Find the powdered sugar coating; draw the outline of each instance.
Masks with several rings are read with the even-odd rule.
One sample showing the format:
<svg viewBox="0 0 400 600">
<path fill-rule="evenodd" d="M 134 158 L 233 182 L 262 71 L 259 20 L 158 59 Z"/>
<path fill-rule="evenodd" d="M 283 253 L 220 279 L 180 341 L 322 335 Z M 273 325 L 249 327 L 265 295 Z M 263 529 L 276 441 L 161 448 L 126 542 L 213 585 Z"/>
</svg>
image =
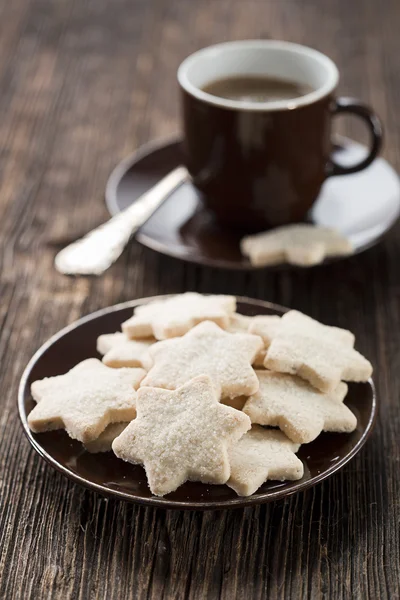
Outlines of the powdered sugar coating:
<svg viewBox="0 0 400 600">
<path fill-rule="evenodd" d="M 231 315 L 229 324 L 226 330 L 230 333 L 252 333 L 251 326 L 253 322 L 257 317 L 252 317 L 238 313 L 233 313 L 235 314 Z M 264 348 L 256 355 L 253 364 L 258 367 L 263 367 L 266 353 Z M 279 317 L 269 317 L 272 318 L 277 318 L 279 321 Z"/>
<path fill-rule="evenodd" d="M 295 453 L 299 449 L 299 445 L 292 442 L 281 431 L 269 430 L 254 424 L 251 429 L 235 444 L 229 449 L 229 454 L 231 469 L 231 475 L 227 485 L 236 491 L 239 496 L 248 496 L 252 494 L 267 480 L 298 480 L 303 476 L 304 470 L 302 462 L 296 457 Z"/>
<path fill-rule="evenodd" d="M 286 262 L 290 264 L 301 266 L 310 266 L 322 262 L 326 257 L 335 256 L 343 256 L 351 254 L 353 250 L 351 242 L 337 231 L 329 228 L 304 223 L 283 226 L 267 231 L 245 237 L 241 240 L 241 250 L 244 255 L 249 257 L 250 261 L 253 265 L 260 266 L 274 265 Z"/>
<path fill-rule="evenodd" d="M 249 417 L 243 413 L 232 408 L 220 404 L 211 381 L 207 376 L 199 376 L 174 391 L 143 387 L 138 391 L 137 410 L 137 418 L 114 440 L 112 447 L 117 456 L 134 464 L 144 464 L 150 489 L 153 494 L 161 496 L 172 492 L 187 480 L 200 481 L 206 483 L 225 483 L 230 475 L 228 448 L 244 434 L 251 426 Z"/>
<path fill-rule="evenodd" d="M 339 432 L 352 432 L 356 428 L 357 420 L 355 416 L 347 406 L 342 403 L 347 391 L 347 385 L 342 381 L 332 393 L 321 393 L 309 384 L 296 376 L 266 371 L 257 371 L 260 384 L 259 391 L 248 399 L 243 410 L 250 417 L 252 422 L 262 425 L 277 426 L 294 442 L 302 444 L 312 442 L 322 431 Z"/>
<path fill-rule="evenodd" d="M 128 421 L 135 417 L 136 391 L 145 374 L 143 369 L 110 369 L 96 359 L 87 359 L 77 365 L 64 375 L 47 378 L 33 382 L 31 389 L 32 395 L 37 404 L 28 416 L 28 423 L 33 432 L 39 432 L 65 428 L 70 437 L 85 443 L 95 440 L 110 423 Z"/>
<path fill-rule="evenodd" d="M 233 313 L 230 317 L 228 325 L 225 329 L 230 333 L 248 333 L 250 325 L 254 318 L 249 316 L 238 313 Z"/>
<path fill-rule="evenodd" d="M 116 332 L 109 334 L 104 334 L 100 335 L 97 339 L 97 345 L 96 343 L 97 351 L 102 355 L 104 355 L 117 345 L 128 340 L 127 336 L 121 332 Z"/>
<path fill-rule="evenodd" d="M 139 340 L 131 340 L 123 333 L 117 332 L 113 334 L 104 334 L 100 336 L 97 341 L 97 350 L 104 355 L 102 361 L 106 365 L 113 368 L 132 367 L 140 367 L 148 370 L 152 364 L 152 360 L 149 353 L 149 347 L 155 343 L 154 338 L 143 339 Z"/>
<path fill-rule="evenodd" d="M 274 338 L 268 350 L 264 364 L 267 369 L 284 373 L 296 374 L 308 381 L 315 387 L 321 391 L 328 392 L 335 390 L 341 380 L 348 381 L 367 381 L 372 373 L 372 364 L 353 348 L 326 338 L 311 336 L 307 336 L 303 333 L 282 333 Z"/>
<path fill-rule="evenodd" d="M 280 330 L 281 317 L 274 315 L 256 315 L 252 320 L 249 326 L 248 332 L 253 334 L 258 335 L 262 338 L 266 347 L 267 347 Z"/>
<path fill-rule="evenodd" d="M 342 344 L 348 347 L 353 347 L 355 342 L 355 337 L 353 333 L 348 330 L 338 327 L 325 325 L 314 319 L 296 310 L 290 310 L 282 316 L 280 327 L 276 332 L 275 336 L 281 333 L 297 333 L 306 335 L 309 337 L 319 338 Z"/>
<path fill-rule="evenodd" d="M 214 322 L 203 322 L 191 330 L 181 338 L 160 342 L 151 347 L 150 352 L 154 362 L 153 366 L 143 381 L 142 386 L 158 387 L 168 389 L 175 389 L 198 375 L 209 375 L 219 395 L 226 397 L 233 397 L 241 395 L 249 395 L 258 391 L 258 379 L 251 365 L 258 352 L 262 349 L 263 345 L 261 338 L 248 334 L 230 334 L 220 329 Z"/>
<path fill-rule="evenodd" d="M 350 331 L 340 328 L 325 325 L 310 317 L 296 310 L 290 310 L 281 317 L 272 315 L 261 315 L 253 317 L 249 326 L 248 331 L 253 334 L 258 335 L 263 339 L 266 350 L 274 338 L 280 334 L 289 333 L 303 333 L 308 336 L 320 337 L 344 344 L 350 347 L 354 345 L 355 337 Z"/>
<path fill-rule="evenodd" d="M 146 337 L 154 335 L 155 339 L 162 340 L 183 335 L 193 327 L 199 323 L 207 320 L 212 321 L 224 328 L 228 327 L 230 315 L 236 310 L 236 300 L 234 296 L 214 295 L 206 296 L 196 293 L 188 292 L 173 297 L 139 306 L 135 308 L 134 316 L 121 325 L 123 332 L 130 338 Z"/>
</svg>

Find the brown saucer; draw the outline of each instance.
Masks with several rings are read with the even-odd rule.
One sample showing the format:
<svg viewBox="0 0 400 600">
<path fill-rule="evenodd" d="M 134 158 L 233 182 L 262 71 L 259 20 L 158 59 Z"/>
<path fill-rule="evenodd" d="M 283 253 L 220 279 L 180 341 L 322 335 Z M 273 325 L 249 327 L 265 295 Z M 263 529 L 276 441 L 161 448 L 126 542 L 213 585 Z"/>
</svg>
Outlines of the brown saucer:
<svg viewBox="0 0 400 600">
<path fill-rule="evenodd" d="M 41 347 L 28 364 L 22 377 L 19 389 L 19 412 L 25 433 L 35 450 L 53 467 L 74 481 L 103 494 L 137 503 L 167 508 L 186 509 L 210 509 L 242 507 L 276 500 L 310 487 L 325 479 L 343 467 L 362 448 L 373 428 L 377 413 L 377 402 L 372 380 L 364 384 L 350 384 L 346 403 L 356 415 L 358 420 L 357 430 L 350 434 L 321 434 L 314 442 L 302 446 L 298 455 L 304 463 L 304 477 L 298 482 L 266 482 L 252 497 L 240 498 L 229 487 L 222 485 L 210 486 L 199 483 L 187 482 L 176 491 L 163 498 L 152 496 L 148 487 L 144 470 L 138 466 L 133 466 L 118 459 L 111 453 L 89 454 L 78 441 L 70 439 L 63 430 L 33 435 L 27 424 L 27 416 L 34 406 L 30 391 L 30 385 L 35 379 L 62 374 L 84 359 L 96 356 L 96 339 L 102 333 L 111 333 L 119 329 L 121 322 L 130 317 L 134 306 L 149 301 L 150 298 L 128 302 L 101 310 L 76 322 L 62 330 Z M 282 307 L 254 299 L 238 298 L 238 311 L 246 315 L 265 314 L 282 314 L 286 310 Z"/>
<path fill-rule="evenodd" d="M 136 234 L 136 240 L 155 251 L 187 261 L 211 267 L 241 270 L 254 270 L 266 267 L 255 267 L 240 253 L 239 240 L 245 232 L 235 232 L 220 226 L 209 211 L 205 209 L 195 188 L 189 183 L 185 183 L 172 193 L 158 210 Z M 323 189 L 309 216 L 311 222 L 337 229 L 353 243 L 354 253 L 359 253 L 376 244 L 395 222 L 400 212 L 400 188 L 397 175 L 386 161 L 378 159 L 362 173 L 331 178 L 324 184 Z M 111 174 L 106 187 L 106 202 L 111 215 L 117 214 L 132 204 L 146 191 L 152 187 L 165 175 L 183 162 L 180 140 L 176 138 L 147 144 L 120 163 Z M 364 147 L 349 139 L 340 137 L 335 147 L 335 154 L 344 164 L 357 162 L 365 151 Z M 296 268 L 286 265 L 278 265 L 268 269 Z M 343 257 L 331 257 L 326 262 L 343 259 Z"/>
</svg>

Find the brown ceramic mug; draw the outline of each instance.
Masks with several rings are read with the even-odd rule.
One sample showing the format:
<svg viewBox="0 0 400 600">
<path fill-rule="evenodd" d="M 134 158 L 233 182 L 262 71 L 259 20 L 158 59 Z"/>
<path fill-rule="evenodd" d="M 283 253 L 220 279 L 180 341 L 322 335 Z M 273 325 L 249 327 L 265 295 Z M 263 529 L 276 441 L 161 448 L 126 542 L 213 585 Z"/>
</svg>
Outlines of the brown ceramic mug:
<svg viewBox="0 0 400 600">
<path fill-rule="evenodd" d="M 371 110 L 355 99 L 334 97 L 339 77 L 337 67 L 327 56 L 305 46 L 279 41 L 248 40 L 220 44 L 198 51 L 183 61 L 178 70 L 178 80 L 183 94 L 183 115 L 184 151 L 188 169 L 206 204 L 223 223 L 246 230 L 257 230 L 305 219 L 326 177 L 353 173 L 365 169 L 375 158 L 381 146 L 382 130 L 379 120 Z M 256 102 L 222 98 L 207 92 L 202 89 L 215 80 L 241 76 L 268 77 L 308 86 L 311 91 L 294 99 L 265 102 Z M 355 115 L 365 121 L 371 132 L 371 146 L 368 154 L 360 163 L 350 166 L 337 164 L 332 157 L 331 125 L 333 116 L 345 112 Z"/>
</svg>

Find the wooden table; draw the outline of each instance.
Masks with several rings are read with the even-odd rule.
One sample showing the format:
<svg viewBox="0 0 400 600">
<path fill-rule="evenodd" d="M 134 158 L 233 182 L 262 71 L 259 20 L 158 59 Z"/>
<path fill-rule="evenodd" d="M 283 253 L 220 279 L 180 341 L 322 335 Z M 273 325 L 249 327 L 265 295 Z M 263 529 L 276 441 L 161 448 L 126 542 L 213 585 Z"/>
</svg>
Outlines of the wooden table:
<svg viewBox="0 0 400 600">
<path fill-rule="evenodd" d="M 179 130 L 175 71 L 180 62 L 189 52 L 217 41 L 241 38 L 282 38 L 315 46 L 336 60 L 342 71 L 341 90 L 364 99 L 374 106 L 386 124 L 385 157 L 400 169 L 400 98 L 399 41 L 400 5 L 398 1 L 299 0 L 108 0 L 14 0 L 0 5 L 0 171 L 1 243 L 0 364 L 0 597 L 9 599 L 226 599 L 393 599 L 399 597 L 400 436 L 400 349 L 400 243 L 398 226 L 377 247 L 357 257 L 328 266 L 295 272 L 246 274 L 213 271 L 167 259 L 134 244 L 102 278 L 68 278 L 54 272 L 53 259 L 57 248 L 108 218 L 102 195 L 110 170 L 125 155 L 147 141 Z M 38 458 L 24 438 L 17 414 L 16 399 L 19 378 L 30 356 L 51 335 L 83 314 L 131 298 L 184 290 L 249 295 L 300 309 L 324 321 L 353 329 L 360 349 L 374 362 L 381 408 L 378 426 L 364 450 L 341 472 L 315 488 L 284 501 L 244 510 L 198 513 L 153 510 L 106 499 L 72 484 Z M 355 135 L 359 131 L 346 122 L 341 130 Z"/>
</svg>

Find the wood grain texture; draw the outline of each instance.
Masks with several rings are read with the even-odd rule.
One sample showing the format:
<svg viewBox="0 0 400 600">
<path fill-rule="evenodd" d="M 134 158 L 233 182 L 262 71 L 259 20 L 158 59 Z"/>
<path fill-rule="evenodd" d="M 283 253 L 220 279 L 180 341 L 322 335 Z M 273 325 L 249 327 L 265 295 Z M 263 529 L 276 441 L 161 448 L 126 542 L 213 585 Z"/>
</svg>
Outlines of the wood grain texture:
<svg viewBox="0 0 400 600">
<path fill-rule="evenodd" d="M 0 597 L 9 599 L 224 599 L 393 599 L 399 597 L 400 436 L 400 356 L 398 341 L 400 313 L 399 225 L 376 248 L 346 261 L 306 271 L 274 273 L 224 273 L 188 265 L 156 255 L 134 243 L 103 277 L 72 279 L 57 274 L 51 265 L 57 248 L 107 218 L 103 197 L 105 182 L 114 164 L 145 141 L 175 132 L 179 127 L 175 72 L 180 61 L 189 53 L 212 42 L 241 38 L 282 38 L 311 45 L 329 54 L 340 65 L 342 76 L 340 90 L 370 102 L 382 117 L 387 131 L 384 155 L 400 169 L 400 72 L 398 65 L 400 10 L 399 1 L 297 0 L 61 0 L 14 0 L 0 5 Z M 50 335 L 77 318 L 101 307 L 137 297 L 185 290 L 232 293 L 270 300 L 304 311 L 331 324 L 351 328 L 357 335 L 359 349 L 374 362 L 381 408 L 377 429 L 364 450 L 340 473 L 310 491 L 273 504 L 229 512 L 189 513 L 148 509 L 106 499 L 77 487 L 49 468 L 29 447 L 18 421 L 16 399 L 19 378 L 30 356 Z M 354 135 L 360 132 L 347 120 L 340 130 Z"/>
</svg>

